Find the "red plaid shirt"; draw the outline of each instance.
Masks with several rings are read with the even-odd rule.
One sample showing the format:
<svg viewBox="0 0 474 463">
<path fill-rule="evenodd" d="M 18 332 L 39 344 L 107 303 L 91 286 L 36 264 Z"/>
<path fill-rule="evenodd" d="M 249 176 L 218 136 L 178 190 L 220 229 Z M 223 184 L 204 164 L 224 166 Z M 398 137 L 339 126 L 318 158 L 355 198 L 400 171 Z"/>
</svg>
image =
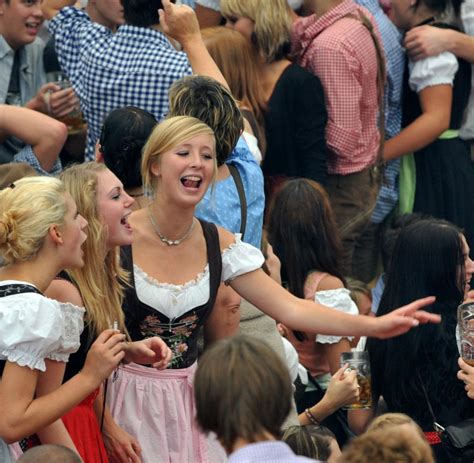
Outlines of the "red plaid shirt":
<svg viewBox="0 0 474 463">
<path fill-rule="evenodd" d="M 345 0 L 318 19 L 315 15 L 297 20 L 293 30 L 293 48 L 296 53 L 298 63 L 320 78 L 324 89 L 328 114 L 326 133 L 328 151 L 328 170 L 330 174 L 349 174 L 361 171 L 375 162 L 379 148 L 379 132 L 377 124 L 379 112 L 377 93 L 377 57 L 373 40 L 367 28 L 357 19 L 343 17 L 351 13 L 357 15 L 358 9 L 374 22 L 369 12 L 356 4 L 353 0 Z"/>
</svg>

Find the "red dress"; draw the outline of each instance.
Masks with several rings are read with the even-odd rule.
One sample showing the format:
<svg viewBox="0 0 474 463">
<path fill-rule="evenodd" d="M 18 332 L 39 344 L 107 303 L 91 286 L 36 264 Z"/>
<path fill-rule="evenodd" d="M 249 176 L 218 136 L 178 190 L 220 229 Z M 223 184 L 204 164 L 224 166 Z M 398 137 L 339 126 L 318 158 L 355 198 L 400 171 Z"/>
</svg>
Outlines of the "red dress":
<svg viewBox="0 0 474 463">
<path fill-rule="evenodd" d="M 108 459 L 99 426 L 99 423 L 93 407 L 94 402 L 99 393 L 99 388 L 87 397 L 79 404 L 62 417 L 62 419 L 84 463 L 108 463 Z"/>
</svg>

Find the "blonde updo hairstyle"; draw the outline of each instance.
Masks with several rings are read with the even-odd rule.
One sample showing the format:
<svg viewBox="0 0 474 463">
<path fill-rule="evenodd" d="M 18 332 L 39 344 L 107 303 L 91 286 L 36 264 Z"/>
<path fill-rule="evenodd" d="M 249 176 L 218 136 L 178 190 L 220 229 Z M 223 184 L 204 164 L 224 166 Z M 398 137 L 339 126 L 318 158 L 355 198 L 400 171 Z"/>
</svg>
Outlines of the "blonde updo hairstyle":
<svg viewBox="0 0 474 463">
<path fill-rule="evenodd" d="M 256 47 L 256 51 L 264 58 L 265 62 L 269 63 L 286 58 L 290 51 L 291 45 L 291 29 L 292 25 L 291 14 L 291 9 L 286 0 L 221 0 L 221 12 L 224 17 L 229 18 L 236 16 L 248 18 L 255 23 L 254 30 L 251 38 L 252 44 Z"/>
<path fill-rule="evenodd" d="M 211 128 L 198 119 L 193 117 L 185 116 L 176 116 L 165 119 L 155 127 L 143 149 L 141 171 L 143 179 L 143 183 L 146 190 L 154 194 L 156 189 L 156 179 L 151 172 L 151 168 L 154 163 L 159 160 L 160 155 L 185 142 L 198 135 L 210 135 L 213 139 L 213 150 L 215 156 L 215 143 L 214 133 Z M 213 181 L 215 181 L 217 174 L 217 163 L 216 158 L 214 155 L 214 176 Z"/>
<path fill-rule="evenodd" d="M 43 246 L 46 237 L 51 226 L 55 225 L 59 226 L 63 225 L 67 208 L 65 194 L 66 190 L 62 182 L 52 177 L 29 177 L 18 180 L 0 192 L 0 253 L 3 263 L 7 265 L 22 261 L 34 259 Z"/>
</svg>

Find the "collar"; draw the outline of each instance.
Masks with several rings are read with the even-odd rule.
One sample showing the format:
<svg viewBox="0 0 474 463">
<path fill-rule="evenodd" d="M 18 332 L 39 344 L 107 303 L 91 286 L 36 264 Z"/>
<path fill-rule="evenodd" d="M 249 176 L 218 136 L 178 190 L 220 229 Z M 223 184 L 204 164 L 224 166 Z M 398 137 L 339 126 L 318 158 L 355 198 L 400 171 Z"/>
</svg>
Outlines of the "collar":
<svg viewBox="0 0 474 463">
<path fill-rule="evenodd" d="M 331 9 L 319 18 L 314 14 L 308 17 L 300 19 L 297 24 L 297 28 L 300 33 L 298 39 L 301 44 L 301 49 L 304 50 L 310 45 L 316 36 L 343 17 L 357 10 L 359 6 L 352 0 L 344 0 L 335 7 Z"/>
<path fill-rule="evenodd" d="M 0 59 L 5 57 L 8 53 L 12 52 L 14 53 L 13 49 L 10 46 L 2 35 L 0 35 Z"/>
<path fill-rule="evenodd" d="M 286 443 L 279 441 L 262 441 L 255 443 L 249 444 L 239 449 L 229 456 L 228 463 L 243 461 L 259 461 L 263 462 L 268 461 L 292 461 L 296 456 Z"/>
<path fill-rule="evenodd" d="M 26 47 L 32 44 L 28 44 L 19 48 L 18 50 L 20 58 L 20 70 L 26 72 L 30 72 L 29 64 L 26 55 Z M 14 56 L 15 52 L 10 46 L 3 36 L 0 35 L 0 59 L 2 59 L 10 53 Z"/>
<path fill-rule="evenodd" d="M 156 29 L 145 27 L 136 26 L 125 24 L 120 26 L 115 34 L 117 36 L 121 35 L 128 36 L 146 38 L 153 40 L 164 46 L 166 46 L 175 49 L 164 33 Z"/>
</svg>

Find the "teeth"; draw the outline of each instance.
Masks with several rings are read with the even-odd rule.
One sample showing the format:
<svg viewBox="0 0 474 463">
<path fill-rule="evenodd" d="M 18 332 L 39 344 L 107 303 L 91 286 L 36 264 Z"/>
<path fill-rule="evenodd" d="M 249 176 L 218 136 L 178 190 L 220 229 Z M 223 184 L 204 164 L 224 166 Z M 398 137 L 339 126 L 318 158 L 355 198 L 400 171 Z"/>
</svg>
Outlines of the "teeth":
<svg viewBox="0 0 474 463">
<path fill-rule="evenodd" d="M 196 181 L 200 181 L 201 179 L 200 177 L 194 176 L 186 176 L 182 178 L 186 180 Z"/>
</svg>

